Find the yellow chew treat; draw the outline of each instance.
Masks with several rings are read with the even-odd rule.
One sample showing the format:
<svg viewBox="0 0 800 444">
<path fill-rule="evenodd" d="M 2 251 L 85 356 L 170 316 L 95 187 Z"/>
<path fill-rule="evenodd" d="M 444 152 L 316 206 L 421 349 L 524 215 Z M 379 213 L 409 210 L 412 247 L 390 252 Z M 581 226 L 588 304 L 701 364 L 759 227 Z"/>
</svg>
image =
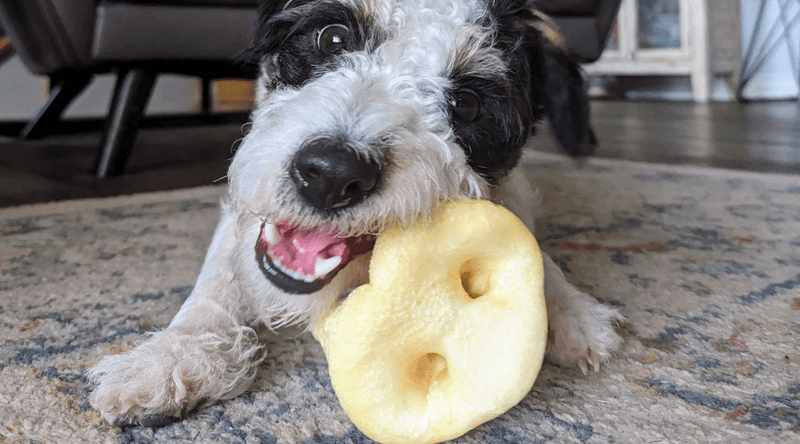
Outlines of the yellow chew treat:
<svg viewBox="0 0 800 444">
<path fill-rule="evenodd" d="M 407 229 L 392 228 L 378 237 L 370 264 L 370 283 L 357 288 L 313 329 L 326 354 L 332 383 L 341 405 L 356 426 L 368 437 L 382 443 L 433 443 L 455 438 L 512 408 L 529 392 L 542 365 L 547 333 L 541 252 L 531 233 L 509 210 L 486 201 L 461 201 L 444 204 L 430 220 L 418 221 Z"/>
</svg>

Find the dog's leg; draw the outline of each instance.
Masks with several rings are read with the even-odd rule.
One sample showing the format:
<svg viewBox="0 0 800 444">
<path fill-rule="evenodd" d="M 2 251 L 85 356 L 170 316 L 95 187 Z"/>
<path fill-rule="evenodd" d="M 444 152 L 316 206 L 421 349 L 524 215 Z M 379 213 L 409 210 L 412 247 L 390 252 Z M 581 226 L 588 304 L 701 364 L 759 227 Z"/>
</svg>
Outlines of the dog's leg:
<svg viewBox="0 0 800 444">
<path fill-rule="evenodd" d="M 156 426 L 175 420 L 204 401 L 212 401 L 236 395 L 246 389 L 252 381 L 261 355 L 255 331 L 244 325 L 249 304 L 234 286 L 229 256 L 235 241 L 235 219 L 223 203 L 222 215 L 193 291 L 167 328 L 152 334 L 138 347 L 120 355 L 107 356 L 87 373 L 95 387 L 89 398 L 90 402 L 110 423 L 121 425 L 138 424 Z"/>
<path fill-rule="evenodd" d="M 621 339 L 614 331 L 613 322 L 623 318 L 617 310 L 598 303 L 593 297 L 580 291 L 567 281 L 564 274 L 547 254 L 543 253 L 545 281 L 545 295 L 548 315 L 549 331 L 547 358 L 555 364 L 566 366 L 578 366 L 586 375 L 590 369 L 598 371 L 601 364 L 619 344 Z M 503 184 L 496 200 L 513 212 L 534 232 L 534 215 L 539 199 L 537 193 L 531 186 L 521 169 L 517 168 L 511 173 Z"/>
<path fill-rule="evenodd" d="M 599 372 L 600 364 L 610 357 L 610 353 L 619 345 L 621 339 L 614 330 L 613 321 L 622 320 L 622 316 L 617 310 L 599 303 L 591 296 L 582 292 L 569 283 L 560 269 L 547 254 L 543 253 L 545 277 L 545 295 L 547 307 L 549 330 L 548 346 L 546 357 L 553 363 L 564 366 L 578 366 L 584 374 L 588 374 L 589 368 Z"/>
</svg>

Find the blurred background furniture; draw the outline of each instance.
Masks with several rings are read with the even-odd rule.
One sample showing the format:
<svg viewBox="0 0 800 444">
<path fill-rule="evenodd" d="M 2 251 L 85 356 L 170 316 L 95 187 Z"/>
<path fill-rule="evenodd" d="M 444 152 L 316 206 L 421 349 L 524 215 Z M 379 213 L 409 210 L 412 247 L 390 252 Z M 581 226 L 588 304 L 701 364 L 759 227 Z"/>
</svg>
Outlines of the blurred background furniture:
<svg viewBox="0 0 800 444">
<path fill-rule="evenodd" d="M 221 122 L 233 119 L 246 120 L 246 115 L 222 116 L 210 114 L 211 80 L 221 78 L 255 78 L 255 68 L 234 62 L 234 56 L 247 46 L 255 13 L 256 0 L 0 0 L 0 22 L 16 52 L 31 72 L 50 78 L 50 95 L 38 113 L 23 127 L 17 136 L 23 139 L 40 138 L 63 130 L 60 120 L 63 111 L 86 87 L 98 73 L 117 73 L 117 80 L 96 162 L 96 176 L 101 177 L 117 175 L 123 172 L 143 116 L 143 112 L 157 76 L 163 73 L 184 74 L 203 78 L 203 110 L 200 115 L 162 120 L 161 125 Z"/>
<path fill-rule="evenodd" d="M 0 0 L 0 27 L 4 28 L 16 52 L 31 72 L 49 78 L 49 96 L 36 115 L 13 132 L 19 139 L 34 139 L 75 130 L 82 126 L 61 120 L 63 112 L 99 73 L 116 73 L 117 79 L 107 118 L 103 121 L 103 136 L 97 151 L 95 174 L 100 178 L 123 174 L 140 126 L 154 125 L 158 127 L 204 123 L 246 122 L 246 113 L 211 114 L 212 79 L 225 78 L 255 78 L 255 67 L 237 64 L 233 58 L 248 45 L 257 4 L 257 0 Z M 596 60 L 604 48 L 621 0 L 536 0 L 535 6 L 554 18 L 578 59 L 584 63 Z M 202 110 L 200 115 L 143 119 L 144 110 L 157 76 L 164 73 L 182 74 L 202 78 Z"/>
<path fill-rule="evenodd" d="M 0 29 L 0 66 L 1 66 L 14 55 L 14 51 L 11 45 L 10 40 L 5 34 L 1 26 Z"/>
<path fill-rule="evenodd" d="M 800 43 L 794 41 L 792 30 L 800 24 L 800 0 L 760 0 L 754 27 L 749 38 L 746 51 L 744 55 L 739 76 L 739 82 L 736 89 L 736 98 L 740 101 L 745 101 L 743 94 L 745 88 L 763 66 L 767 59 L 776 53 L 782 42 L 786 45 L 794 76 L 797 82 L 798 90 L 800 90 Z M 771 2 L 778 10 L 778 17 L 772 19 L 767 32 L 760 38 L 770 19 L 765 12 Z M 797 99 L 800 100 L 800 92 Z"/>
<path fill-rule="evenodd" d="M 725 76 L 731 90 L 736 88 L 741 58 L 740 17 L 739 2 L 728 0 L 623 0 L 616 22 L 615 31 L 607 49 L 596 63 L 584 66 L 587 73 L 599 75 L 648 76 L 690 76 L 694 101 L 702 103 L 710 101 L 715 75 Z"/>
</svg>

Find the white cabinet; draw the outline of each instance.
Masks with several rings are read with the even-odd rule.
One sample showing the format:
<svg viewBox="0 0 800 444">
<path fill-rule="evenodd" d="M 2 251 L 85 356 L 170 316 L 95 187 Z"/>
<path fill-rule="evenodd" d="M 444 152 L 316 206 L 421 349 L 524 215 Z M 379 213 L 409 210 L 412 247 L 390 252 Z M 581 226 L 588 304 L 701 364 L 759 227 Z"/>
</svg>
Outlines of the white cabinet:
<svg viewBox="0 0 800 444">
<path fill-rule="evenodd" d="M 609 44 L 599 60 L 583 67 L 587 73 L 600 75 L 671 76 L 690 76 L 694 99 L 698 102 L 707 102 L 710 97 L 714 76 L 724 76 L 735 90 L 741 59 L 740 17 L 738 0 L 623 0 Z"/>
</svg>

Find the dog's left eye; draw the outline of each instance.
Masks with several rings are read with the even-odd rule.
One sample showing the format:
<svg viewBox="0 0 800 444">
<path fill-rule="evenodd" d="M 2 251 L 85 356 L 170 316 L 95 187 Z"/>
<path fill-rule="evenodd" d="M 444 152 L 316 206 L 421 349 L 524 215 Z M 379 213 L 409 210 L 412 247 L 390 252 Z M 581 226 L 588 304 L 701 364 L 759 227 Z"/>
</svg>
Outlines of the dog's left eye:
<svg viewBox="0 0 800 444">
<path fill-rule="evenodd" d="M 475 121 L 480 117 L 481 111 L 481 100 L 477 93 L 469 89 L 459 89 L 452 93 L 449 102 L 453 116 L 458 120 L 464 123 L 471 123 Z"/>
<path fill-rule="evenodd" d="M 331 24 L 321 29 L 318 35 L 317 42 L 317 48 L 326 56 L 342 51 L 348 47 L 350 38 L 350 31 L 348 27 L 340 24 Z"/>
</svg>

